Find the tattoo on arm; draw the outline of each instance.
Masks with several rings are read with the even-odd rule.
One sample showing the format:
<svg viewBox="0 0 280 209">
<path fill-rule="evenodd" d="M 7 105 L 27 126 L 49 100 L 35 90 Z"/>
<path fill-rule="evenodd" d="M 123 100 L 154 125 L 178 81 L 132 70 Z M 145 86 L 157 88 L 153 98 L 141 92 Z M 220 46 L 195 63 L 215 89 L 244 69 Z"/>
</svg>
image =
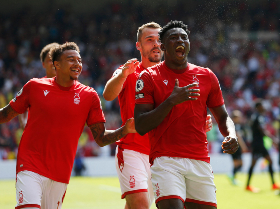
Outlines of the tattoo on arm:
<svg viewBox="0 0 280 209">
<path fill-rule="evenodd" d="M 123 127 L 120 128 L 114 131 L 109 131 L 105 133 L 105 128 L 104 123 L 98 123 L 90 126 L 90 128 L 95 140 L 99 146 L 105 146 L 109 144 L 111 144 L 117 141 L 126 135 L 124 132 L 124 131 Z"/>
<path fill-rule="evenodd" d="M 18 113 L 14 110 L 12 108 L 9 104 L 3 108 L 0 109 L 0 122 L 1 124 L 9 121 L 13 118 L 17 116 L 20 113 Z"/>
</svg>

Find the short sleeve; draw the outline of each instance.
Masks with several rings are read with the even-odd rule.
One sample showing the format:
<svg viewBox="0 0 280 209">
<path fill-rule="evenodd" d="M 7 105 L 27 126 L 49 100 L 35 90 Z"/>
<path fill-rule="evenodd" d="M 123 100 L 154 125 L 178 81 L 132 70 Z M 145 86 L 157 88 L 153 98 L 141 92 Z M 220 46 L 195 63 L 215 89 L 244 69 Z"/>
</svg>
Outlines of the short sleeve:
<svg viewBox="0 0 280 209">
<path fill-rule="evenodd" d="M 140 73 L 136 82 L 135 91 L 135 103 L 137 104 L 141 104 L 146 103 L 153 104 L 154 102 L 154 98 L 153 94 L 154 90 L 153 86 L 153 80 L 150 74 L 145 70 Z"/>
<path fill-rule="evenodd" d="M 92 102 L 90 110 L 88 116 L 87 121 L 86 121 L 88 126 L 89 126 L 96 123 L 103 123 L 107 122 L 105 120 L 104 114 L 102 110 L 101 102 L 96 92 L 97 91 L 93 91 L 92 100 Z"/>
<path fill-rule="evenodd" d="M 13 110 L 14 110 L 20 114 L 24 113 L 30 105 L 29 101 L 30 92 L 30 88 L 32 84 L 31 80 L 30 82 L 29 80 L 17 94 L 15 98 L 10 101 L 10 103 L 9 103 Z"/>
<path fill-rule="evenodd" d="M 213 108 L 221 106 L 224 104 L 224 100 L 222 94 L 222 93 L 218 79 L 214 73 L 210 70 L 209 69 L 211 85 L 211 89 L 208 96 L 207 101 L 207 105 L 209 108 Z"/>
</svg>

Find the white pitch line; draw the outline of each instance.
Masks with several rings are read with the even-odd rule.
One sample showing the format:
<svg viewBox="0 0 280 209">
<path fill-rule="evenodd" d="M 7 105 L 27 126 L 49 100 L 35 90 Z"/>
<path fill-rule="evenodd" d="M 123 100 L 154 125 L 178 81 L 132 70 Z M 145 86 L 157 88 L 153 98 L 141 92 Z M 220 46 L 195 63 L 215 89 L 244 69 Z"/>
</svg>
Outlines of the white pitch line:
<svg viewBox="0 0 280 209">
<path fill-rule="evenodd" d="M 115 187 L 106 185 L 99 185 L 99 188 L 103 190 L 114 192 L 118 193 L 122 193 L 121 192 L 120 188 Z"/>
</svg>

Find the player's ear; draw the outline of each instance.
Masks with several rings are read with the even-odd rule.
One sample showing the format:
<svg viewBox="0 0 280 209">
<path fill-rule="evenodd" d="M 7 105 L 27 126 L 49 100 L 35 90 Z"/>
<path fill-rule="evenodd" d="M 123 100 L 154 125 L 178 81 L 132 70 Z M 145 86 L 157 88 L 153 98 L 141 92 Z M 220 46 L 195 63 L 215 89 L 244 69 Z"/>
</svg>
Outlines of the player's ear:
<svg viewBox="0 0 280 209">
<path fill-rule="evenodd" d="M 160 47 L 162 51 L 165 51 L 166 50 L 164 45 L 165 44 L 161 43 Z"/>
<path fill-rule="evenodd" d="M 140 50 L 141 46 L 139 42 L 136 42 L 136 46 L 137 50 Z"/>
<path fill-rule="evenodd" d="M 54 64 L 53 64 L 55 68 L 56 69 L 60 68 L 60 62 L 56 61 L 54 61 Z"/>
</svg>

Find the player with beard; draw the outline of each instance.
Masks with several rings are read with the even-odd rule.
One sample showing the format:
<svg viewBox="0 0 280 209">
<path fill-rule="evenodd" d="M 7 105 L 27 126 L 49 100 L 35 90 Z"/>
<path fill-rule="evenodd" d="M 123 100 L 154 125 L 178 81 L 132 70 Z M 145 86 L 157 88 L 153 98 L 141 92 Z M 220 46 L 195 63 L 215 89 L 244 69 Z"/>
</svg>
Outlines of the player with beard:
<svg viewBox="0 0 280 209">
<path fill-rule="evenodd" d="M 51 59 L 56 70 L 56 77 L 50 78 L 32 79 L 27 83 L 24 86 L 13 100 L 5 107 L 0 110 L 0 123 L 5 123 L 24 111 L 29 107 L 29 118 L 19 145 L 16 170 L 17 174 L 16 183 L 16 194 L 17 204 L 16 209 L 25 208 L 37 208 L 48 209 L 61 208 L 66 189 L 69 182 L 79 138 L 83 130 L 85 123 L 89 126 L 96 142 L 100 147 L 114 142 L 125 136 L 128 133 L 135 133 L 134 124 L 134 120 L 130 119 L 124 126 L 114 131 L 105 131 L 105 120 L 98 95 L 94 89 L 88 86 L 81 84 L 77 80 L 82 70 L 82 62 L 78 47 L 75 43 L 69 42 L 51 49 L 50 54 Z"/>
<path fill-rule="evenodd" d="M 185 207 L 189 209 L 208 209 L 217 207 L 216 196 L 216 189 L 208 152 L 205 128 L 205 123 L 208 107 L 214 116 L 225 139 L 222 144 L 223 152 L 233 154 L 238 148 L 238 144 L 234 125 L 225 108 L 224 102 L 218 80 L 214 74 L 210 69 L 201 67 L 188 63 L 187 56 L 190 50 L 190 44 L 188 36 L 189 32 L 186 25 L 179 21 L 172 21 L 163 27 L 159 33 L 161 42 L 161 48 L 164 53 L 165 61 L 153 67 L 147 69 L 139 75 L 136 85 L 136 96 L 134 116 L 135 116 L 135 128 L 140 135 L 144 135 L 149 132 L 151 148 L 150 155 L 152 182 L 157 205 L 159 209 L 175 208 L 182 209 Z"/>
<path fill-rule="evenodd" d="M 43 67 L 46 71 L 46 78 L 51 78 L 55 76 L 56 76 L 56 72 L 51 59 L 49 55 L 49 52 L 52 47 L 60 46 L 59 45 L 59 44 L 54 42 L 54 43 L 49 44 L 44 47 L 41 51 L 40 55 L 40 59 Z M 21 128 L 24 129 L 26 125 L 28 117 L 28 111 L 27 111 L 24 113 L 19 115 L 18 117 L 20 125 Z"/>
<path fill-rule="evenodd" d="M 116 167 L 120 183 L 122 198 L 126 198 L 126 203 L 125 208 L 134 209 L 143 208 L 148 209 L 154 200 L 152 187 L 150 179 L 151 177 L 149 159 L 150 147 L 148 134 L 142 136 L 137 133 L 133 134 L 129 134 L 117 142 L 116 161 Z M 141 57 L 141 63 L 135 59 L 129 60 L 115 71 L 112 78 L 107 83 L 104 90 L 103 95 L 106 100 L 111 101 L 118 97 L 120 106 L 122 121 L 125 121 L 129 118 L 133 117 L 134 113 L 135 99 L 135 86 L 138 75 L 148 68 L 160 63 L 162 58 L 163 53 L 160 49 L 160 45 L 158 33 L 161 29 L 160 25 L 154 22 L 150 22 L 139 27 L 137 34 L 136 48 L 140 51 Z M 207 119 L 206 129 L 209 130 L 212 128 L 212 124 L 210 114 Z"/>
</svg>

